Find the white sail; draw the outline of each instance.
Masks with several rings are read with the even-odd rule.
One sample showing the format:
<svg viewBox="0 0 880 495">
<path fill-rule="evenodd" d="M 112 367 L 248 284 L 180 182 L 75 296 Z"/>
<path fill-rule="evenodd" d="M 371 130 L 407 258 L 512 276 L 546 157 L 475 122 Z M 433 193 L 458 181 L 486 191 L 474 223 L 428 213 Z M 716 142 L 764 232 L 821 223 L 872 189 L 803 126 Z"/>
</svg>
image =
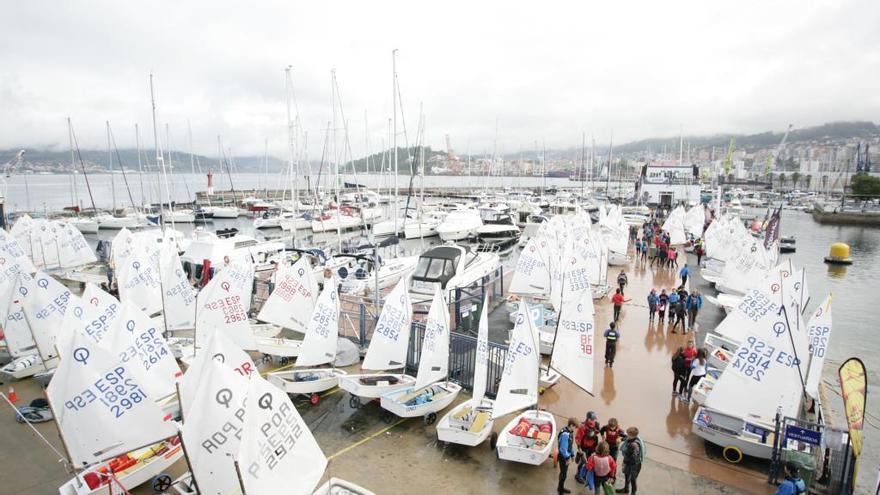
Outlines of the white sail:
<svg viewBox="0 0 880 495">
<path fill-rule="evenodd" d="M 703 229 L 705 222 L 705 209 L 701 204 L 696 206 L 692 207 L 687 211 L 684 222 L 685 231 L 696 238 L 700 238 L 703 234 Z"/>
<path fill-rule="evenodd" d="M 135 238 L 131 231 L 126 228 L 122 228 L 111 241 L 111 251 L 110 260 L 111 264 L 117 268 L 127 260 L 135 246 Z"/>
<path fill-rule="evenodd" d="M 2 268 L 4 272 L 16 263 L 20 266 L 21 270 L 27 273 L 33 273 L 36 269 L 25 251 L 19 241 L 4 230 L 0 228 L 0 255 L 3 259 Z"/>
<path fill-rule="evenodd" d="M 48 359 L 57 356 L 56 341 L 60 332 L 68 330 L 63 328 L 64 317 L 69 301 L 74 297 L 66 287 L 52 277 L 42 272 L 38 271 L 31 279 L 22 279 L 22 284 L 19 289 L 19 294 L 21 298 L 25 317 L 30 328 L 35 342 L 43 359 Z"/>
<path fill-rule="evenodd" d="M 274 290 L 262 307 L 257 317 L 258 320 L 278 325 L 282 327 L 305 333 L 309 325 L 308 316 L 312 314 L 318 295 L 318 286 L 306 256 L 302 256 L 294 265 L 282 264 L 277 270 Z"/>
<path fill-rule="evenodd" d="M 561 299 L 561 306 L 567 301 L 579 299 L 582 292 L 590 292 L 591 280 L 600 275 L 594 272 L 597 266 L 598 255 L 588 237 L 576 243 L 572 243 L 571 248 L 566 251 L 570 254 L 567 260 L 559 260 L 565 263 L 563 288 L 560 295 Z"/>
<path fill-rule="evenodd" d="M 81 467 L 106 460 L 176 434 L 170 415 L 165 416 L 152 397 L 147 394 L 143 385 L 127 365 L 119 362 L 117 358 L 83 335 L 76 334 L 73 338 L 71 354 L 63 358 L 47 390 L 47 396 L 53 407 L 55 418 L 74 466 Z"/>
<path fill-rule="evenodd" d="M 678 245 L 686 243 L 686 238 L 684 229 L 685 211 L 682 206 L 678 206 L 669 214 L 661 229 L 670 233 L 670 245 Z"/>
<path fill-rule="evenodd" d="M 805 371 L 805 362 L 799 364 L 797 356 L 804 360 L 806 354 L 802 352 L 805 341 L 794 326 L 789 333 L 789 324 L 794 325 L 777 303 L 771 300 L 772 296 L 763 295 L 763 298 L 749 300 L 748 320 L 741 343 L 708 397 L 706 405 L 717 410 L 742 417 L 755 416 L 772 420 L 779 406 L 784 416 L 797 417 L 803 387 L 801 369 Z M 751 292 L 743 300 L 749 299 Z"/>
<path fill-rule="evenodd" d="M 509 288 L 509 292 L 521 295 L 534 295 L 548 297 L 550 293 L 550 273 L 547 265 L 542 258 L 539 248 L 539 239 L 532 237 L 520 254 Z"/>
<path fill-rule="evenodd" d="M 339 297 L 336 291 L 336 283 L 325 284 L 325 288 L 319 297 L 310 318 L 295 366 L 299 367 L 308 366 L 314 366 L 329 363 L 335 360 L 338 343 L 339 311 Z"/>
<path fill-rule="evenodd" d="M 85 336 L 109 349 L 110 342 L 104 340 L 110 333 L 111 327 L 119 313 L 120 305 L 118 300 L 92 283 L 88 283 L 81 297 L 72 299 L 69 303 L 65 315 L 63 326 L 64 330 L 57 339 L 57 345 L 60 355 L 64 356 L 70 348 L 72 340 L 74 334 L 79 333 Z"/>
<path fill-rule="evenodd" d="M 362 364 L 362 370 L 385 370 L 405 367 L 407 350 L 410 334 L 412 307 L 406 281 L 402 278 L 386 299 L 371 339 L 368 351 Z"/>
<path fill-rule="evenodd" d="M 475 352 L 475 363 L 473 385 L 473 404 L 479 405 L 485 395 L 488 379 L 489 350 L 488 341 L 488 294 L 485 294 L 478 329 L 478 333 Z"/>
<path fill-rule="evenodd" d="M 0 296 L 0 301 L 9 303 L 2 314 L 6 314 L 2 327 L 7 348 L 11 356 L 17 357 L 38 352 L 34 339 L 23 308 L 22 284 L 31 279 L 31 275 L 24 273 L 18 273 L 4 288 L 3 292 Z"/>
<path fill-rule="evenodd" d="M 267 494 L 282 491 L 289 495 L 311 494 L 322 477 L 327 464 L 327 460 L 306 424 L 292 403 L 288 395 L 261 377 L 258 373 L 253 373 L 250 378 L 245 418 L 238 458 L 245 491 L 251 494 Z"/>
<path fill-rule="evenodd" d="M 122 302 L 119 313 L 110 329 L 110 348 L 117 356 L 120 362 L 127 365 L 147 393 L 155 399 L 175 393 L 177 380 L 182 374 L 178 365 L 170 350 L 162 332 L 147 315 L 131 302 Z"/>
<path fill-rule="evenodd" d="M 158 252 L 148 245 L 144 244 L 145 240 L 140 239 L 135 241 L 135 246 L 125 261 L 116 265 L 116 274 L 121 302 L 132 302 L 149 315 L 153 315 L 162 309 L 162 299 L 161 282 L 159 277 Z"/>
<path fill-rule="evenodd" d="M 52 234 L 56 235 L 59 257 L 59 265 L 63 268 L 69 268 L 81 266 L 98 260 L 94 252 L 88 244 L 83 235 L 77 228 L 67 223 L 59 222 L 56 227 L 57 231 Z"/>
<path fill-rule="evenodd" d="M 199 492 L 204 495 L 218 495 L 241 494 L 240 486 L 236 472 L 232 464 L 241 444 L 241 432 L 245 425 L 245 407 L 249 384 L 248 378 L 237 373 L 221 363 L 211 359 L 203 371 L 195 398 L 191 403 L 190 409 L 184 411 L 184 424 L 182 428 L 182 437 L 187 449 L 191 471 L 198 485 Z"/>
<path fill-rule="evenodd" d="M 222 267 L 214 277 L 198 294 L 198 306 L 196 318 L 196 345 L 207 342 L 209 335 L 215 331 L 222 331 L 243 349 L 255 349 L 255 343 L 248 317 L 251 300 L 254 271 L 250 260 L 243 258 Z"/>
<path fill-rule="evenodd" d="M 448 374 L 448 367 L 450 336 L 449 311 L 442 294 L 439 284 L 437 284 L 433 300 L 426 319 L 418 370 L 415 385 L 417 389 L 446 378 Z"/>
<path fill-rule="evenodd" d="M 232 370 L 240 376 L 246 377 L 257 369 L 251 357 L 222 332 L 213 332 L 206 344 L 196 356 L 193 362 L 187 369 L 180 383 L 179 391 L 181 407 L 185 412 L 191 408 L 203 376 L 214 361 L 221 363 Z"/>
<path fill-rule="evenodd" d="M 164 293 L 163 309 L 164 321 L 167 330 L 190 329 L 195 327 L 196 305 L 197 307 L 196 292 L 190 284 L 184 271 L 178 254 L 175 249 L 168 244 L 163 244 L 160 253 L 160 262 L 161 286 Z"/>
<path fill-rule="evenodd" d="M 592 394 L 594 378 L 594 364 L 595 332 L 593 300 L 590 291 L 582 291 L 577 298 L 563 303 L 552 353 L 550 366 L 583 389 Z"/>
<path fill-rule="evenodd" d="M 832 296 L 829 294 L 822 304 L 818 306 L 809 320 L 807 334 L 809 340 L 810 354 L 806 385 L 807 393 L 814 398 L 818 398 L 818 388 L 821 378 L 823 366 L 832 330 Z"/>
<path fill-rule="evenodd" d="M 499 386 L 497 397 L 494 403 L 493 417 L 497 418 L 516 411 L 527 408 L 537 403 L 538 395 L 539 355 L 538 348 L 535 340 L 532 322 L 525 311 L 524 306 L 520 306 L 506 355 L 503 372 Z"/>
</svg>

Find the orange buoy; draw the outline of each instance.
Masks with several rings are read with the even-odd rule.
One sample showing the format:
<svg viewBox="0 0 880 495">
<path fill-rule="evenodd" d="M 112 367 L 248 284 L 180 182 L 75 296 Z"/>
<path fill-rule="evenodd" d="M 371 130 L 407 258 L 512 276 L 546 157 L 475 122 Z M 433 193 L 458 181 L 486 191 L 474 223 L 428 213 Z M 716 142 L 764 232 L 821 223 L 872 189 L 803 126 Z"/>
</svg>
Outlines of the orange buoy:
<svg viewBox="0 0 880 495">
<path fill-rule="evenodd" d="M 14 387 L 10 387 L 7 396 L 10 402 L 14 403 L 18 402 L 18 398 L 17 394 L 14 389 Z"/>
</svg>

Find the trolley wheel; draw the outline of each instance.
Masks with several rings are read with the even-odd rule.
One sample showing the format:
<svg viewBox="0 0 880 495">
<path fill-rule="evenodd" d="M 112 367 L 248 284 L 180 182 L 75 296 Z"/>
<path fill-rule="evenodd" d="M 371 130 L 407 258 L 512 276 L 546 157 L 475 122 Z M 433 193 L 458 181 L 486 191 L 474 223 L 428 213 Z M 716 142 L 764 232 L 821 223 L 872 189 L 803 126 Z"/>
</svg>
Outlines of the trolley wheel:
<svg viewBox="0 0 880 495">
<path fill-rule="evenodd" d="M 289 360 L 289 358 L 287 357 L 281 357 L 280 360 L 280 364 L 281 366 L 285 366 L 288 364 Z"/>
<path fill-rule="evenodd" d="M 431 412 L 424 416 L 423 420 L 425 425 L 429 425 L 433 424 L 436 420 L 437 415 L 435 412 Z"/>
<path fill-rule="evenodd" d="M 498 434 L 495 432 L 493 432 L 490 437 L 489 445 L 491 450 L 496 450 L 497 443 L 498 439 Z"/>
<path fill-rule="evenodd" d="M 317 405 L 320 401 L 320 397 L 317 393 L 313 393 L 310 397 L 310 403 L 313 405 Z"/>
<path fill-rule="evenodd" d="M 396 416 L 392 413 L 388 412 L 384 412 L 382 415 L 382 421 L 387 424 L 392 424 L 395 420 Z"/>
<path fill-rule="evenodd" d="M 164 493 L 171 487 L 172 483 L 172 479 L 170 475 L 166 473 L 161 473 L 153 478 L 151 482 L 151 487 L 154 493 Z"/>
<path fill-rule="evenodd" d="M 538 388 L 539 395 L 543 395 L 546 389 L 546 388 L 542 386 Z"/>
<path fill-rule="evenodd" d="M 357 396 L 353 395 L 350 397 L 349 404 L 350 408 L 355 409 L 359 409 L 361 405 L 360 400 Z"/>
<path fill-rule="evenodd" d="M 737 447 L 733 445 L 730 445 L 723 448 L 723 456 L 726 461 L 733 464 L 736 464 L 742 461 L 744 456 L 741 450 Z"/>
</svg>

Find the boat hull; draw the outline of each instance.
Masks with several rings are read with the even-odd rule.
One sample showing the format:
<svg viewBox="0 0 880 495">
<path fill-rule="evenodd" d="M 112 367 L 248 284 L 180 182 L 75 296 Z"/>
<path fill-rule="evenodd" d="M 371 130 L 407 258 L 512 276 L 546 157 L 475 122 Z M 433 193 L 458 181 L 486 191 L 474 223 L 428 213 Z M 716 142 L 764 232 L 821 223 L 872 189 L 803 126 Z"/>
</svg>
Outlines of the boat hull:
<svg viewBox="0 0 880 495">
<path fill-rule="evenodd" d="M 331 478 L 320 486 L 312 495 L 376 495 L 375 493 L 356 484 L 337 478 Z"/>
<path fill-rule="evenodd" d="M 381 396 L 380 401 L 381 407 L 397 416 L 406 418 L 426 416 L 446 408 L 452 403 L 461 391 L 461 386 L 452 382 L 445 382 L 432 384 L 417 390 L 407 388 L 393 391 Z M 422 403 L 412 403 L 416 397 L 426 392 L 433 393 L 432 399 Z M 403 401 L 409 397 L 413 399 Z"/>
<path fill-rule="evenodd" d="M 496 451 L 499 459 L 533 465 L 540 465 L 548 458 L 553 448 L 556 437 L 556 424 L 553 415 L 545 411 L 530 410 L 517 416 L 506 425 L 499 435 L 496 447 Z M 510 432 L 520 424 L 522 419 L 534 424 L 549 425 L 549 431 L 536 432 L 536 437 L 516 435 Z"/>
<path fill-rule="evenodd" d="M 723 448 L 726 460 L 729 453 L 738 454 L 739 459 L 744 455 L 762 459 L 771 459 L 773 450 L 773 442 L 769 439 L 763 442 L 757 437 L 746 436 L 740 432 L 711 426 L 711 419 L 708 423 L 705 418 L 717 413 L 705 407 L 700 407 L 694 416 L 692 424 L 692 432 L 707 441 Z"/>
<path fill-rule="evenodd" d="M 339 377 L 339 387 L 344 390 L 357 397 L 368 399 L 374 399 L 379 398 L 383 395 L 393 391 L 405 388 L 412 387 L 415 382 L 415 378 L 411 376 L 403 374 L 392 374 L 384 373 L 382 374 L 360 374 L 343 376 Z M 380 380 L 374 384 L 364 383 L 361 379 L 376 379 L 383 377 L 392 377 L 397 380 L 397 383 L 390 383 L 390 381 Z"/>
<path fill-rule="evenodd" d="M 294 340 L 275 337 L 265 337 L 255 336 L 256 350 L 264 354 L 281 357 L 294 357 L 298 356 L 302 345 L 302 340 Z"/>
<path fill-rule="evenodd" d="M 472 412 L 474 401 L 471 399 L 455 407 L 441 418 L 436 427 L 438 438 L 441 441 L 473 447 L 481 444 L 489 437 L 493 429 L 494 421 L 491 417 L 491 413 L 494 403 L 491 399 L 483 398 L 478 411 Z M 471 418 L 463 417 L 462 413 L 475 415 Z M 480 412 L 486 416 L 478 420 L 477 416 Z"/>
<path fill-rule="evenodd" d="M 329 390 L 338 385 L 339 377 L 347 375 L 346 371 L 339 369 L 317 368 L 276 372 L 272 372 L 267 375 L 268 381 L 282 390 L 289 394 L 312 394 Z M 316 376 L 316 379 L 310 380 L 296 380 L 297 377 L 310 376 Z"/>
<path fill-rule="evenodd" d="M 0 371 L 0 377 L 5 381 L 15 381 L 34 376 L 35 374 L 44 372 L 57 366 L 58 358 L 53 358 L 48 360 L 44 363 L 42 359 L 36 354 L 32 354 L 17 358 L 6 364 Z"/>
<path fill-rule="evenodd" d="M 148 458 L 123 471 L 115 473 L 116 478 L 126 490 L 130 490 L 153 479 L 167 470 L 184 455 L 180 444 L 175 445 L 165 442 L 169 447 L 168 451 Z M 86 471 L 59 487 L 59 495 L 106 495 L 117 494 L 121 491 L 117 485 L 112 487 L 108 484 L 101 485 L 93 489 L 89 488 L 83 477 Z"/>
</svg>

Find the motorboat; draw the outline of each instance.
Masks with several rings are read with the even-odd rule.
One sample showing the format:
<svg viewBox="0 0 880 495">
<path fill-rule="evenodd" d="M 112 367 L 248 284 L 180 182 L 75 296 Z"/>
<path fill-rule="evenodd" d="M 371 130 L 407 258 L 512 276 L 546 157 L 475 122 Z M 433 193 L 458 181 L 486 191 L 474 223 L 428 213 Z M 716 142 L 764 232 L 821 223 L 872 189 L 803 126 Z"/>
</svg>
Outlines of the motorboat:
<svg viewBox="0 0 880 495">
<path fill-rule="evenodd" d="M 440 283 L 442 288 L 447 294 L 451 291 L 469 286 L 479 281 L 484 277 L 493 273 L 500 267 L 500 261 L 497 254 L 484 252 L 476 252 L 462 246 L 454 244 L 450 244 L 432 248 L 423 253 L 420 257 L 411 277 L 410 291 L 417 297 L 430 296 L 434 291 L 434 284 Z"/>
<path fill-rule="evenodd" d="M 212 218 L 217 219 L 237 219 L 240 213 L 238 208 L 234 206 L 208 206 L 203 208 L 203 210 L 212 214 Z"/>
<path fill-rule="evenodd" d="M 442 223 L 437 226 L 436 231 L 443 241 L 454 241 L 463 240 L 471 236 L 482 223 L 479 214 L 476 210 L 463 209 L 461 210 L 453 210 L 445 217 Z"/>
<path fill-rule="evenodd" d="M 407 219 L 403 227 L 404 237 L 407 239 L 412 239 L 432 237 L 439 234 L 437 230 L 446 216 L 446 213 L 441 211 L 426 211 L 422 213 L 420 218 Z"/>
<path fill-rule="evenodd" d="M 198 284 L 207 279 L 204 271 L 206 259 L 209 263 L 208 268 L 222 266 L 226 260 L 236 258 L 239 254 L 248 253 L 258 267 L 269 262 L 270 257 L 284 251 L 285 247 L 284 242 L 272 241 L 258 241 L 253 237 L 241 234 L 237 234 L 227 237 L 223 237 L 199 227 L 192 232 L 191 240 L 183 253 L 180 257 L 184 271 L 191 283 Z"/>
<path fill-rule="evenodd" d="M 487 218 L 483 218 L 483 224 L 475 229 L 475 233 L 478 241 L 482 244 L 506 245 L 509 243 L 516 243 L 520 237 L 520 229 L 514 224 L 512 215 L 505 213 L 495 213 Z"/>
<path fill-rule="evenodd" d="M 253 221 L 253 225 L 255 229 L 268 229 L 281 228 L 282 213 L 280 208 L 272 208 L 255 217 Z"/>
<path fill-rule="evenodd" d="M 547 411 L 533 410 L 528 410 L 514 417 L 500 432 L 495 447 L 499 459 L 508 460 L 533 465 L 540 465 L 548 458 L 555 445 L 557 429 L 554 416 Z"/>
<path fill-rule="evenodd" d="M 791 236 L 785 237 L 780 237 L 779 242 L 779 253 L 792 253 L 796 252 L 796 241 L 795 237 Z"/>
<path fill-rule="evenodd" d="M 354 294 L 359 293 L 385 289 L 394 285 L 403 278 L 408 276 L 415 268 L 419 258 L 415 256 L 393 257 L 379 257 L 378 275 L 375 271 L 375 265 L 373 261 L 373 256 L 363 255 L 352 255 L 344 254 L 334 256 L 334 260 L 348 260 L 348 263 L 341 265 L 333 263 L 338 279 L 341 292 L 347 294 Z"/>
</svg>

